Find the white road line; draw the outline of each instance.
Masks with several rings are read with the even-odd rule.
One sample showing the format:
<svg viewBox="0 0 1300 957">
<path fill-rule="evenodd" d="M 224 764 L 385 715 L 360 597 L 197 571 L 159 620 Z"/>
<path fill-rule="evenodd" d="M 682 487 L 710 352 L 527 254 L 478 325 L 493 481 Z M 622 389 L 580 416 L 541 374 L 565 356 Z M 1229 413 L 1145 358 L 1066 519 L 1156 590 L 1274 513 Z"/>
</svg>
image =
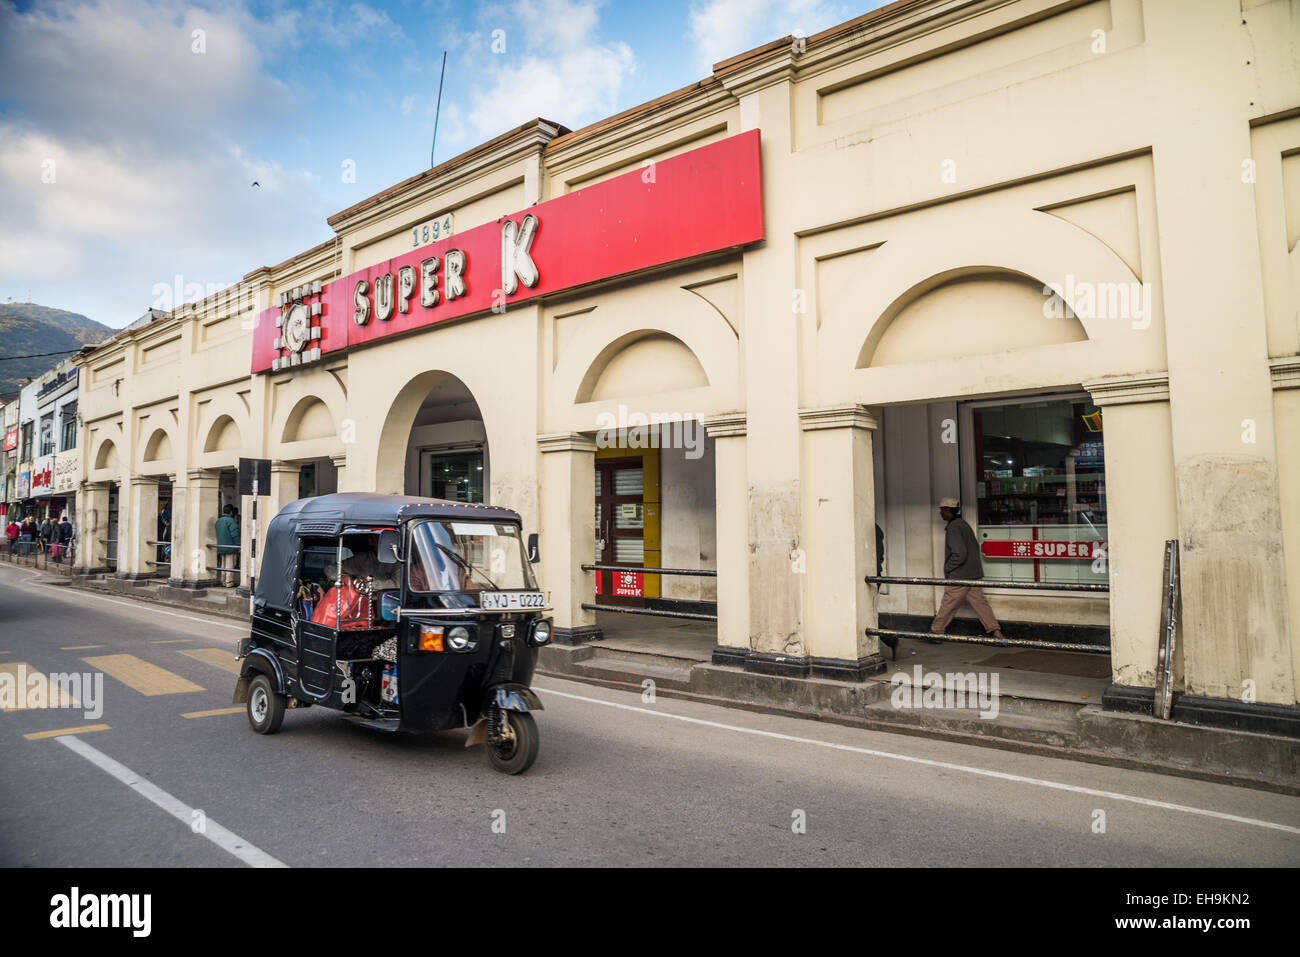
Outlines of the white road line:
<svg viewBox="0 0 1300 957">
<path fill-rule="evenodd" d="M 248 629 L 247 625 L 237 625 L 202 617 L 181 614 L 150 603 L 126 602 L 88 593 L 79 589 L 68 592 L 56 587 L 51 593 L 57 597 L 69 600 L 76 598 L 83 598 L 100 601 L 144 612 L 149 612 L 220 627 L 224 627 L 247 633 Z M 41 573 L 32 571 L 29 577 L 35 577 Z"/>
<path fill-rule="evenodd" d="M 1032 785 L 1230 821 L 1300 835 L 1300 828 L 1221 812 L 1073 785 L 958 764 L 807 738 L 775 732 L 732 725 L 578 695 L 533 685 L 533 690 L 604 706 L 726 730 L 826 748 L 984 776 L 1012 782 Z"/>
<path fill-rule="evenodd" d="M 74 736 L 64 736 L 55 739 L 129 787 L 189 827 L 195 819 L 193 809 L 97 749 Z M 206 817 L 204 830 L 201 835 L 243 862 L 254 867 L 284 867 L 288 866 L 210 819 Z"/>
</svg>

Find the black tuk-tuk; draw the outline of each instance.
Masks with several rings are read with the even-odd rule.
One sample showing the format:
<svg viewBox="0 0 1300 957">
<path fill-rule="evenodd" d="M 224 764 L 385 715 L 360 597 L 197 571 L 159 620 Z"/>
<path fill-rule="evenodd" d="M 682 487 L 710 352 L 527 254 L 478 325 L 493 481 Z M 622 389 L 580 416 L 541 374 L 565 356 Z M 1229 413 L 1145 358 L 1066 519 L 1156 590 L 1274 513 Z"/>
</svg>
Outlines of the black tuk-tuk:
<svg viewBox="0 0 1300 957">
<path fill-rule="evenodd" d="M 530 688 L 539 649 L 551 639 L 551 622 L 522 541 L 519 514 L 506 508 L 401 496 L 343 493 L 298 500 L 284 507 L 270 522 L 253 602 L 249 637 L 240 642 L 239 656 L 243 663 L 233 702 L 247 704 L 249 722 L 257 733 L 271 734 L 280 728 L 286 709 L 321 704 L 372 728 L 393 731 L 437 731 L 463 727 L 472 729 L 466 745 L 485 743 L 492 766 L 515 775 L 531 766 L 538 751 L 538 731 L 531 713 L 543 707 Z"/>
</svg>

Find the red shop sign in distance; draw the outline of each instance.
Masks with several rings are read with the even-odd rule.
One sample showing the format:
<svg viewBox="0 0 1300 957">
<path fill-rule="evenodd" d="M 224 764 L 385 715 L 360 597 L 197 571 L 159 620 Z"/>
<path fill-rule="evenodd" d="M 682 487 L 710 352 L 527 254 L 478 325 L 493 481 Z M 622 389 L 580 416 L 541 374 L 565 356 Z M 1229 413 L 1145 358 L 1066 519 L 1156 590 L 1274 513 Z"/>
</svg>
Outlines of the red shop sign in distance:
<svg viewBox="0 0 1300 957">
<path fill-rule="evenodd" d="M 554 199 L 322 285 L 304 286 L 259 315 L 253 342 L 252 369 L 254 373 L 308 364 L 330 353 L 447 320 L 504 311 L 507 305 L 710 253 L 740 247 L 764 238 L 759 130 L 742 133 Z"/>
<path fill-rule="evenodd" d="M 18 444 L 18 428 L 12 428 L 5 433 L 4 440 L 4 451 L 12 451 L 16 449 Z"/>
<path fill-rule="evenodd" d="M 983 556 L 990 558 L 1051 559 L 1093 559 L 1106 556 L 1107 541 L 1097 541 L 1072 542 L 1035 540 L 1027 541 L 996 540 L 986 540 L 980 544 Z"/>
</svg>

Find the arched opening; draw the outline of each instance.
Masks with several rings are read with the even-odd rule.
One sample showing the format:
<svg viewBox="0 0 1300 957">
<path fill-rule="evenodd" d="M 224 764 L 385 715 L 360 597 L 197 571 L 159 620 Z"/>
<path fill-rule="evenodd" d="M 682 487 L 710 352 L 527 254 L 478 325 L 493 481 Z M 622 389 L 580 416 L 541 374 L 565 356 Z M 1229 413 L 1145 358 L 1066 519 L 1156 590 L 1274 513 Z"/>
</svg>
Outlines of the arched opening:
<svg viewBox="0 0 1300 957">
<path fill-rule="evenodd" d="M 417 375 L 399 392 L 389 411 L 381 437 L 376 474 L 376 490 L 392 494 L 416 495 L 465 502 L 486 502 L 490 500 L 490 464 L 487 433 L 477 401 L 462 380 L 446 372 L 432 371 Z"/>
<path fill-rule="evenodd" d="M 1088 340 L 1083 324 L 1070 312 L 1052 290 L 1039 281 L 1017 272 L 979 268 L 939 274 L 905 292 L 876 321 L 858 356 L 857 369 L 995 353 Z"/>
<path fill-rule="evenodd" d="M 653 394 L 709 386 L 708 377 L 698 357 L 681 339 L 664 332 L 653 330 L 639 330 L 620 337 L 605 347 L 592 363 L 581 383 L 575 398 L 576 402 L 600 401 L 617 397 Z"/>
<path fill-rule="evenodd" d="M 116 468 L 119 464 L 119 460 L 115 444 L 110 440 L 105 440 L 99 447 L 94 462 L 94 470 Z"/>
<path fill-rule="evenodd" d="M 209 430 L 203 448 L 204 453 L 220 451 L 232 451 L 240 449 L 242 445 L 242 438 L 238 426 L 230 415 L 223 415 L 217 419 Z"/>
<path fill-rule="evenodd" d="M 166 431 L 160 428 L 155 430 L 146 443 L 143 458 L 144 463 L 153 462 L 168 461 L 173 458 L 173 450 L 171 441 Z"/>
<path fill-rule="evenodd" d="M 306 396 L 298 401 L 286 419 L 280 442 L 291 442 L 334 437 L 337 433 L 333 417 L 325 403 L 316 396 Z"/>
</svg>

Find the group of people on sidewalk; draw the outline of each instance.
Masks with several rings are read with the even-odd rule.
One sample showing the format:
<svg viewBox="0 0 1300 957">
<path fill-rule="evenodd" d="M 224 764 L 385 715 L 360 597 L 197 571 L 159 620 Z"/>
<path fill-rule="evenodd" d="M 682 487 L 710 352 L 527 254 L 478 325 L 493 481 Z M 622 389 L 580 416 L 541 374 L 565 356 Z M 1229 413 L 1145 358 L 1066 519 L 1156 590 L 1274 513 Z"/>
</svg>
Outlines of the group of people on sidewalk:
<svg viewBox="0 0 1300 957">
<path fill-rule="evenodd" d="M 57 519 L 47 516 L 39 525 L 31 515 L 26 516 L 20 521 L 11 517 L 5 529 L 5 534 L 9 555 L 25 555 L 35 553 L 48 554 L 53 560 L 61 562 L 67 559 L 71 552 L 75 531 L 65 513 L 61 518 Z"/>
</svg>

